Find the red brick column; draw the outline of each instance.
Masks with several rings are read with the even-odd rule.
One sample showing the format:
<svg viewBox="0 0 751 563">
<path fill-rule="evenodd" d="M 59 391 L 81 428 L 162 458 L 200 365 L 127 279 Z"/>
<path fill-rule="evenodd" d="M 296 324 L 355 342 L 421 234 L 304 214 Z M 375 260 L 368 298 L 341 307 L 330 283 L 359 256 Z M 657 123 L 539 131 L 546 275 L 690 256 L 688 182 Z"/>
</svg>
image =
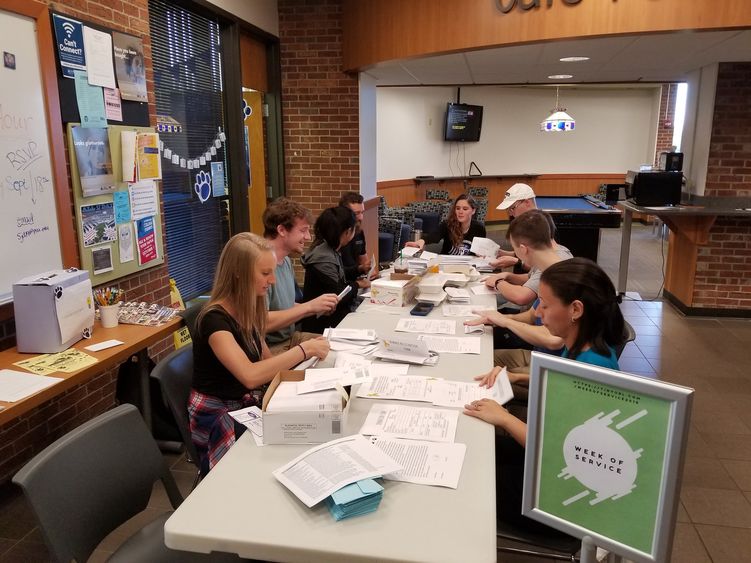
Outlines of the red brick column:
<svg viewBox="0 0 751 563">
<path fill-rule="evenodd" d="M 715 107 L 705 192 L 704 196 L 740 197 L 751 198 L 751 62 L 720 63 L 716 90 Z M 694 289 L 693 307 L 751 310 L 751 218 L 725 218 L 719 217 L 710 232 L 708 244 L 699 249 Z"/>
<path fill-rule="evenodd" d="M 659 165 L 659 156 L 661 152 L 669 152 L 673 145 L 673 141 L 675 109 L 678 85 L 674 84 L 662 84 L 659 113 L 657 123 L 657 137 L 654 164 Z"/>
</svg>

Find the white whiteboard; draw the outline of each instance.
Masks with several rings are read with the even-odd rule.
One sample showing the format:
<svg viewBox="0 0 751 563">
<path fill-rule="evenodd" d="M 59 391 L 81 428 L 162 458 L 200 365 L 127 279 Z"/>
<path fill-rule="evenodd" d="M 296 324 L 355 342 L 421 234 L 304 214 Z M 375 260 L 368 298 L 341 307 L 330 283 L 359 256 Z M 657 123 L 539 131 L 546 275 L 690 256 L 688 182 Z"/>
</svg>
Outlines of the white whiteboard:
<svg viewBox="0 0 751 563">
<path fill-rule="evenodd" d="M 0 51 L 15 55 L 15 69 L 6 68 L 4 59 L 0 65 L 0 250 L 2 261 L 0 269 L 0 304 L 11 301 L 13 283 L 29 275 L 62 267 L 61 251 L 48 137 L 48 132 L 42 86 L 35 23 L 33 19 L 0 10 Z"/>
</svg>

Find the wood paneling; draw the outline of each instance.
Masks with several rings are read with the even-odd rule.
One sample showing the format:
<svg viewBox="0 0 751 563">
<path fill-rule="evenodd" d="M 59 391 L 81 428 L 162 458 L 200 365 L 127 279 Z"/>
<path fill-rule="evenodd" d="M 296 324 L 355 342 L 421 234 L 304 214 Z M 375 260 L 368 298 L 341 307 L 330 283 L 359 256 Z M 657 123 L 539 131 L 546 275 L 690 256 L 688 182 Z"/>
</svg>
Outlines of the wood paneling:
<svg viewBox="0 0 751 563">
<path fill-rule="evenodd" d="M 268 92 L 267 62 L 266 45 L 244 33 L 240 34 L 240 49 L 241 69 L 242 87 L 251 88 L 263 92 Z"/>
<path fill-rule="evenodd" d="M 364 201 L 364 208 L 363 229 L 366 241 L 366 246 L 369 255 L 375 254 L 376 260 L 379 261 L 378 242 L 378 210 L 379 198 L 375 197 Z"/>
<path fill-rule="evenodd" d="M 244 126 L 247 130 L 250 171 L 250 183 L 247 187 L 248 193 L 250 228 L 251 232 L 262 235 L 263 233 L 262 215 L 266 207 L 266 164 L 262 107 L 262 93 L 255 91 L 243 92 L 243 98 L 252 110 L 252 114 L 244 120 Z"/>
<path fill-rule="evenodd" d="M 525 11 L 515 8 L 506 14 L 501 13 L 494 0 L 382 0 L 367 2 L 360 0 L 344 0 L 344 69 L 361 70 L 380 62 L 428 55 L 540 41 L 668 31 L 751 27 L 751 3 L 747 0 L 724 0 L 720 2 L 705 0 L 632 0 L 622 1 L 584 0 L 574 5 L 567 5 L 563 0 L 541 1 L 541 8 Z"/>
<path fill-rule="evenodd" d="M 475 177 L 466 180 L 461 178 L 448 180 L 422 181 L 418 184 L 412 179 L 384 181 L 377 184 L 377 193 L 384 196 L 388 206 L 402 206 L 412 201 L 425 200 L 426 190 L 435 188 L 448 190 L 452 198 L 464 193 L 470 186 L 488 187 L 488 214 L 485 221 L 499 221 L 508 220 L 508 213 L 496 209 L 510 186 L 518 182 L 528 183 L 538 196 L 546 196 L 590 194 L 597 193 L 601 183 L 623 183 L 624 174 L 552 174 L 532 177 L 517 176 L 495 177 L 491 178 Z"/>
<path fill-rule="evenodd" d="M 692 307 L 698 250 L 698 245 L 687 237 L 670 230 L 666 268 L 665 289 L 684 305 L 688 307 Z"/>
</svg>

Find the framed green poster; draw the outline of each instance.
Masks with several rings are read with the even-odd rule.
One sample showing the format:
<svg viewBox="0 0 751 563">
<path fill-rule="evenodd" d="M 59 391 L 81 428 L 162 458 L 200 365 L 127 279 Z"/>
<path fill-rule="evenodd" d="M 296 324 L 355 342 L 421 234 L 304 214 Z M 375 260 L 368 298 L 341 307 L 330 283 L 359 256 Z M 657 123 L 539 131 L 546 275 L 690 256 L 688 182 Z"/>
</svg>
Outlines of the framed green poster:
<svg viewBox="0 0 751 563">
<path fill-rule="evenodd" d="M 670 553 L 693 390 L 679 386 L 543 354 L 532 353 L 523 509 L 525 515 L 576 537 L 590 536 L 596 545 L 635 561 L 665 561 Z"/>
</svg>

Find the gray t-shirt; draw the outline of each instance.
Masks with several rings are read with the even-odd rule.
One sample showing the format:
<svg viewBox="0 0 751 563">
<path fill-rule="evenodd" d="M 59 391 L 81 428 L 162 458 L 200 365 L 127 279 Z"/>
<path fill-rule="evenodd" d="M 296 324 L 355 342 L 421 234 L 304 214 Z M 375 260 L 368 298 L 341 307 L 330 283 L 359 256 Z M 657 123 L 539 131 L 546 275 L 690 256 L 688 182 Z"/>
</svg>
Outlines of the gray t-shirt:
<svg viewBox="0 0 751 563">
<path fill-rule="evenodd" d="M 542 271 L 537 268 L 532 268 L 529 272 L 529 279 L 523 286 L 533 291 L 537 295 L 539 295 L 539 288 Z M 563 245 L 557 244 L 555 251 L 562 260 L 566 260 L 572 258 L 573 256 L 569 249 Z"/>
<path fill-rule="evenodd" d="M 285 257 L 281 264 L 278 264 L 275 271 L 276 282 L 269 288 L 267 296 L 267 305 L 269 311 L 277 311 L 289 309 L 295 305 L 295 278 L 292 263 L 289 257 Z M 276 344 L 287 341 L 295 330 L 295 325 L 294 324 L 266 334 L 266 340 L 268 344 Z"/>
</svg>

